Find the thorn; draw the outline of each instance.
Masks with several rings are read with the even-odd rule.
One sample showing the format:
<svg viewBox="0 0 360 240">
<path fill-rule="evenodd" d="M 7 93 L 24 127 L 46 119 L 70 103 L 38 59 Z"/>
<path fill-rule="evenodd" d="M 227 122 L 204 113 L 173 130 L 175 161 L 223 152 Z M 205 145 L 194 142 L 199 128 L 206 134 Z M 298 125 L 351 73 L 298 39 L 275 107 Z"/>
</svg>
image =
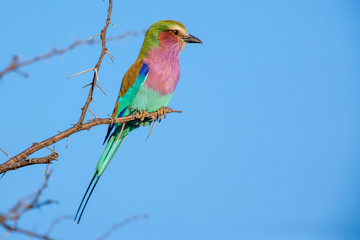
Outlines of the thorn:
<svg viewBox="0 0 360 240">
<path fill-rule="evenodd" d="M 88 86 L 92 85 L 92 83 L 90 83 L 86 85 L 81 88 L 84 88 Z"/>
<path fill-rule="evenodd" d="M 107 53 L 109 57 L 114 64 L 114 60 L 112 60 L 116 58 L 112 55 L 112 54 L 107 51 L 106 50 L 106 55 Z"/>
<path fill-rule="evenodd" d="M 149 138 L 154 128 L 156 121 L 155 119 L 153 123 L 153 124 L 149 133 L 145 141 Z"/>
<path fill-rule="evenodd" d="M 80 72 L 69 77 L 66 79 L 69 79 L 73 77 L 86 72 L 93 71 L 97 72 L 97 70 L 93 68 L 91 69 L 90 69 Z"/>
<path fill-rule="evenodd" d="M 95 85 L 102 91 L 105 96 L 107 96 L 107 95 L 101 87 L 97 84 Z"/>
<path fill-rule="evenodd" d="M 90 111 L 95 117 L 95 119 L 99 119 L 98 118 L 95 113 L 94 113 L 89 109 L 86 110 Z"/>
<path fill-rule="evenodd" d="M 90 37 L 87 39 L 85 40 L 88 41 L 93 38 L 100 35 L 102 33 L 99 33 L 95 35 L 91 37 Z"/>
<path fill-rule="evenodd" d="M 110 20 L 109 22 L 115 29 L 116 27 Z"/>
<path fill-rule="evenodd" d="M 56 151 L 55 150 L 55 147 L 54 149 L 54 150 L 53 150 L 47 146 L 45 147 L 47 148 L 52 152 Z"/>
<path fill-rule="evenodd" d="M 11 158 L 4 150 L 0 148 L 1 151 L 8 157 L 9 157 L 10 160 Z"/>
<path fill-rule="evenodd" d="M 114 24 L 109 20 L 106 22 L 106 25 L 110 24 L 115 28 L 116 28 Z"/>
</svg>

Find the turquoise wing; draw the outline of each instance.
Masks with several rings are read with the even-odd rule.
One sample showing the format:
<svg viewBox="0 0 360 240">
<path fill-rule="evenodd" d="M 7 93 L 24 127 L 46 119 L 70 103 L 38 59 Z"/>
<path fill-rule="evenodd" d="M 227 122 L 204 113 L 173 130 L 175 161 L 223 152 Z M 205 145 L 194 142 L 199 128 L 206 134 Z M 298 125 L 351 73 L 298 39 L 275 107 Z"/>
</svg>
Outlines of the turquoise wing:
<svg viewBox="0 0 360 240">
<path fill-rule="evenodd" d="M 122 117 L 125 111 L 134 98 L 137 93 L 146 80 L 149 72 L 149 68 L 147 64 L 142 61 L 140 62 L 135 62 L 129 69 L 125 75 L 123 79 L 119 95 L 112 116 L 115 118 Z M 110 124 L 104 142 L 105 143 L 110 135 L 113 129 L 116 124 Z"/>
</svg>

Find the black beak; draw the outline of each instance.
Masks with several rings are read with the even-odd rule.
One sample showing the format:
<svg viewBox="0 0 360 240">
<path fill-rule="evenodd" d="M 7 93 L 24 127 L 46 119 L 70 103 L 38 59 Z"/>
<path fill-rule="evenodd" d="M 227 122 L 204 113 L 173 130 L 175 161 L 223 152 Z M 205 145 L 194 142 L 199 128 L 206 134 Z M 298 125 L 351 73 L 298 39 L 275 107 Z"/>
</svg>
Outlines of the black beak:
<svg viewBox="0 0 360 240">
<path fill-rule="evenodd" d="M 202 41 L 196 37 L 189 34 L 187 35 L 189 36 L 184 36 L 183 39 L 186 43 L 201 43 L 202 45 Z"/>
</svg>

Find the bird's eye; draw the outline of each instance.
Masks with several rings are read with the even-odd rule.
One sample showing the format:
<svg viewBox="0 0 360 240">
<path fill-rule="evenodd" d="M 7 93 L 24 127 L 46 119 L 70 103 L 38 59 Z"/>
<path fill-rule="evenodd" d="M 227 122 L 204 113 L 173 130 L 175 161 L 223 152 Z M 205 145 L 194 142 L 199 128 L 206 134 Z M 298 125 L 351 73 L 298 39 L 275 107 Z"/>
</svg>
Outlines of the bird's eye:
<svg viewBox="0 0 360 240">
<path fill-rule="evenodd" d="M 177 30 L 173 30 L 174 34 L 177 35 L 178 35 L 179 31 Z"/>
</svg>

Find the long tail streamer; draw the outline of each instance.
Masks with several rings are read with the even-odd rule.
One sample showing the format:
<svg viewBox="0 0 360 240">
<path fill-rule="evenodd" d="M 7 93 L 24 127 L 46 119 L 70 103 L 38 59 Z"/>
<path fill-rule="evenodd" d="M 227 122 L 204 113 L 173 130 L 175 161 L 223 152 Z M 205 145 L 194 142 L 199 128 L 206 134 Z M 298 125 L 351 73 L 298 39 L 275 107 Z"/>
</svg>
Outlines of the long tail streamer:
<svg viewBox="0 0 360 240">
<path fill-rule="evenodd" d="M 74 219 L 75 222 L 76 220 L 78 225 L 80 221 L 86 206 L 95 187 L 100 178 L 99 176 L 98 178 L 96 172 L 90 182 L 88 187 L 80 204 Z M 86 199 L 85 203 L 84 204 L 85 197 Z M 79 217 L 78 218 L 79 211 L 80 213 Z M 89 191 L 90 189 L 91 189 L 90 193 Z M 89 194 L 87 193 L 89 192 Z M 80 211 L 81 209 L 81 213 Z"/>
</svg>

